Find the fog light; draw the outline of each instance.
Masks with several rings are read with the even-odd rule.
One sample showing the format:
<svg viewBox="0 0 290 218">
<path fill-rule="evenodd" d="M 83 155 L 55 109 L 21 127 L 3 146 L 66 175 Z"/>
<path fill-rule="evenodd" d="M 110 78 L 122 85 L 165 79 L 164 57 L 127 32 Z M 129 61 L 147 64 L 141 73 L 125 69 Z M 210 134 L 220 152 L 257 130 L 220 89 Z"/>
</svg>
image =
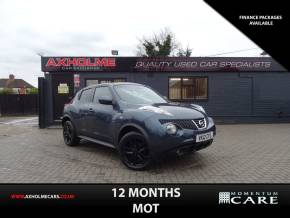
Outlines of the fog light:
<svg viewBox="0 0 290 218">
<path fill-rule="evenodd" d="M 166 125 L 166 132 L 171 135 L 172 135 L 176 134 L 177 130 L 177 129 L 176 125 L 175 125 L 171 123 L 170 123 Z"/>
</svg>

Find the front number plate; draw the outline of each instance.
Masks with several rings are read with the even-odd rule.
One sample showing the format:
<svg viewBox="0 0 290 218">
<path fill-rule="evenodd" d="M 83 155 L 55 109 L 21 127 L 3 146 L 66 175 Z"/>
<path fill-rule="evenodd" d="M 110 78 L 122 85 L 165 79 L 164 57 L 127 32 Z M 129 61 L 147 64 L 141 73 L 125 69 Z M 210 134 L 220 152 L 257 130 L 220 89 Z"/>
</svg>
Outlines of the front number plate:
<svg viewBox="0 0 290 218">
<path fill-rule="evenodd" d="M 196 142 L 201 142 L 209 140 L 213 138 L 213 132 L 212 131 L 207 133 L 196 135 Z"/>
</svg>

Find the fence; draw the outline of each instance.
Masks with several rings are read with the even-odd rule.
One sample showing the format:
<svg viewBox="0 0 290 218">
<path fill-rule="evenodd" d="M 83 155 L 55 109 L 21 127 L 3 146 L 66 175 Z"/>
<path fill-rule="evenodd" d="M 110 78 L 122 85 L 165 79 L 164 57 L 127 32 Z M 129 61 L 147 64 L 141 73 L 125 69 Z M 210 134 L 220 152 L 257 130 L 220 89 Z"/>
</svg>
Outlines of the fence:
<svg viewBox="0 0 290 218">
<path fill-rule="evenodd" d="M 21 115 L 38 114 L 38 95 L 36 94 L 25 95 L 1 94 L 0 97 L 0 115 Z"/>
</svg>

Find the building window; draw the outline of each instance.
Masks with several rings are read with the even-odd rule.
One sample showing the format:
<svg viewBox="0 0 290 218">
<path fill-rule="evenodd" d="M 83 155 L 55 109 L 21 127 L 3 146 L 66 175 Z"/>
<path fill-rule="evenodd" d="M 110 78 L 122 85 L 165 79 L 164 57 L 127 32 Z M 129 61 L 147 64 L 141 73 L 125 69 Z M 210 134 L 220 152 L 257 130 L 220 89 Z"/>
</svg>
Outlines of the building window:
<svg viewBox="0 0 290 218">
<path fill-rule="evenodd" d="M 206 77 L 171 77 L 173 78 L 169 78 L 169 99 L 172 100 L 206 100 L 208 97 L 208 78 Z"/>
<path fill-rule="evenodd" d="M 86 82 L 86 86 L 88 86 L 96 84 L 108 83 L 115 82 L 126 82 L 126 79 L 124 78 L 103 78 L 105 79 L 101 78 L 97 78 L 99 79 L 87 79 Z"/>
</svg>

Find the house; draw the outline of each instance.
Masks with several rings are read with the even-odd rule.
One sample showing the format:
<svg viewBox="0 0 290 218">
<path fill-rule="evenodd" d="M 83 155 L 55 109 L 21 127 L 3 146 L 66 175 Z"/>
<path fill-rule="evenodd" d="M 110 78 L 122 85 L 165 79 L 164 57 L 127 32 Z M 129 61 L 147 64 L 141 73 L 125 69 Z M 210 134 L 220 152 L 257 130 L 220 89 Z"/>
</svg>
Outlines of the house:
<svg viewBox="0 0 290 218">
<path fill-rule="evenodd" d="M 15 79 L 15 77 L 12 73 L 11 75 L 10 73 L 9 78 L 4 78 L 0 79 L 0 92 L 2 92 L 5 90 L 6 93 L 15 94 L 26 94 L 27 91 L 33 89 L 35 89 L 36 88 L 24 80 L 22 79 Z"/>
</svg>

